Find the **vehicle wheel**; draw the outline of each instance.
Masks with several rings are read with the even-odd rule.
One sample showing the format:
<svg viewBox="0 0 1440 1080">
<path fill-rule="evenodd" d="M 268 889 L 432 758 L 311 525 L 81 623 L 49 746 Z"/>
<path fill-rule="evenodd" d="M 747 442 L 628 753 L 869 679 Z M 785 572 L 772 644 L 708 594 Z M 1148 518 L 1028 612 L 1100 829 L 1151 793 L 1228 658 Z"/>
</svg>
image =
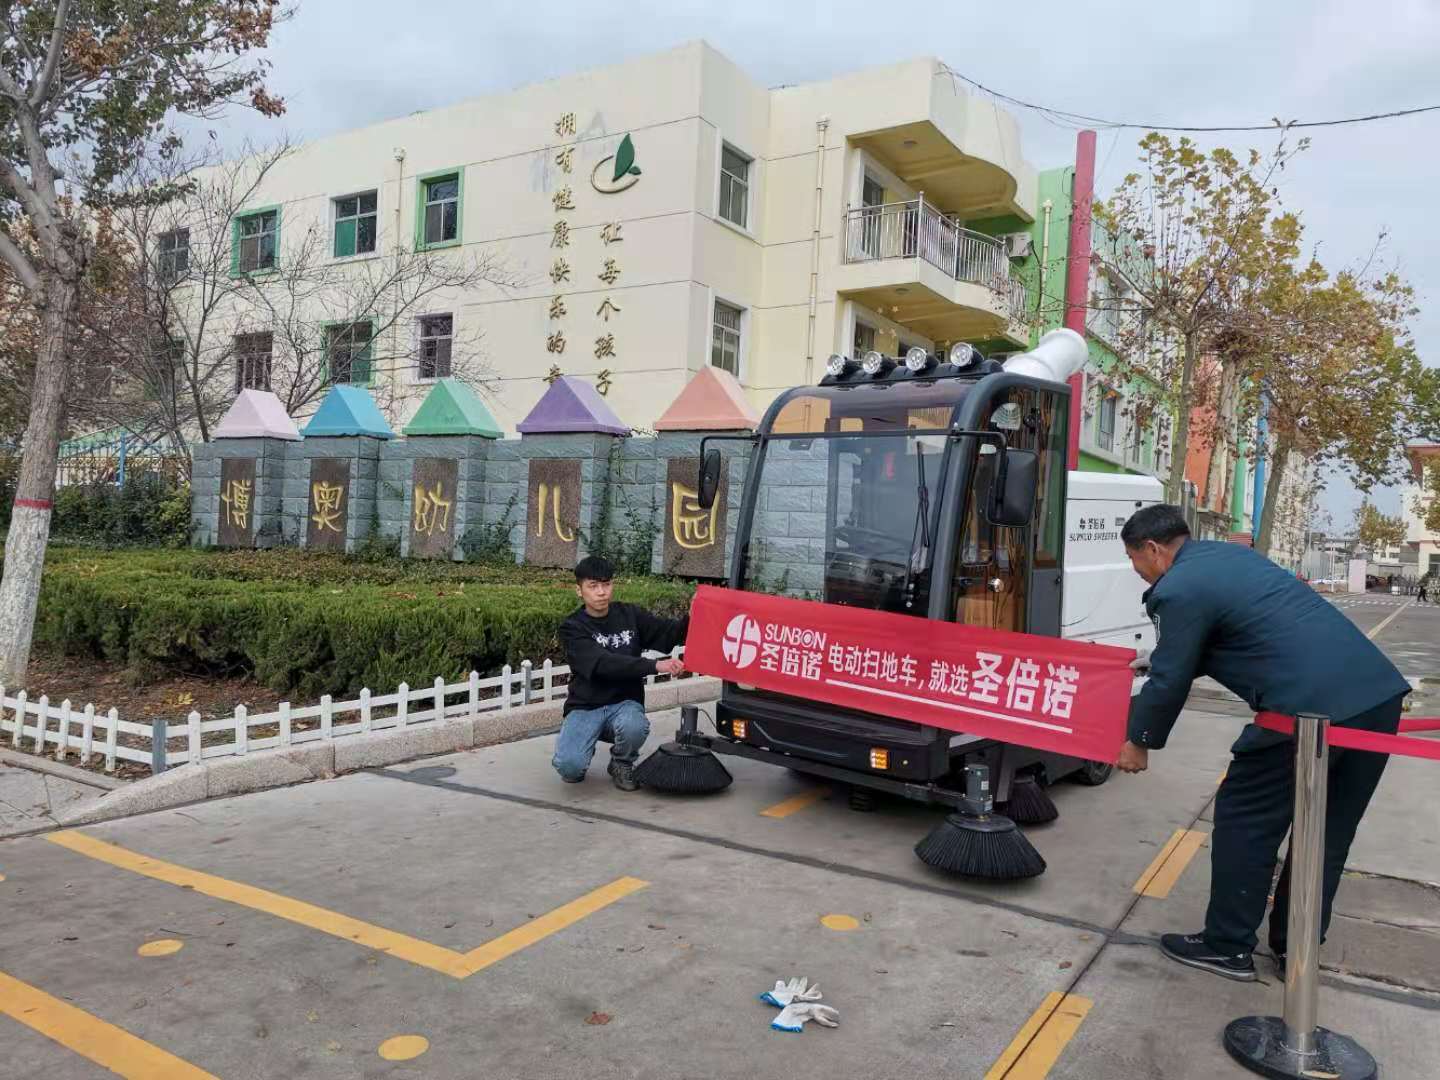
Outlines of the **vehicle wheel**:
<svg viewBox="0 0 1440 1080">
<path fill-rule="evenodd" d="M 1085 786 L 1098 786 L 1104 783 L 1112 776 L 1114 765 L 1093 761 L 1087 761 L 1071 775 L 1075 781 Z"/>
</svg>

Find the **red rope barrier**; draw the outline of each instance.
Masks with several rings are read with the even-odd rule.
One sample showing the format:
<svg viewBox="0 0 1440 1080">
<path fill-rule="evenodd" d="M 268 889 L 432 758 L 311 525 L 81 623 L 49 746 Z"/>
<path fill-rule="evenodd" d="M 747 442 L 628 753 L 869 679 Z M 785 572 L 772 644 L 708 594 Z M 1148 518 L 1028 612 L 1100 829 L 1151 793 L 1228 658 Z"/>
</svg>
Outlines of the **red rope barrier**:
<svg viewBox="0 0 1440 1080">
<path fill-rule="evenodd" d="M 1440 740 L 1429 740 L 1332 725 L 1328 729 L 1327 739 L 1332 746 L 1381 753 L 1394 754 L 1440 761 Z M 1294 735 L 1294 718 L 1275 713 L 1263 712 L 1256 715 L 1255 722 L 1258 726 L 1284 734 Z M 1440 730 L 1440 718 L 1415 718 L 1401 721 L 1400 731 L 1412 732 Z"/>
</svg>

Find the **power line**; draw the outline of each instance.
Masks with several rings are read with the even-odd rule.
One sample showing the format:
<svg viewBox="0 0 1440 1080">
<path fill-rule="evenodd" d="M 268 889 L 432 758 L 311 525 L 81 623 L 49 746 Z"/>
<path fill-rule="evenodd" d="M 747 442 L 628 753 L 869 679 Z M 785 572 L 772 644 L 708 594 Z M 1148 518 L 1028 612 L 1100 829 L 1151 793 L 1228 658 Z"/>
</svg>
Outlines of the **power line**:
<svg viewBox="0 0 1440 1080">
<path fill-rule="evenodd" d="M 1277 118 L 1266 124 L 1206 125 L 1183 125 L 1118 121 L 1046 106 L 1023 100 L 993 89 L 943 64 L 942 69 L 952 77 L 1000 101 L 1037 112 L 1044 118 L 1061 126 L 1077 127 L 1083 124 L 1110 129 L 1135 129 L 1201 133 L 1212 132 L 1283 131 L 1295 129 L 1338 126 L 1386 120 L 1439 111 L 1440 104 L 1423 106 L 1344 118 L 1309 121 L 1298 120 L 1283 122 Z"/>
</svg>

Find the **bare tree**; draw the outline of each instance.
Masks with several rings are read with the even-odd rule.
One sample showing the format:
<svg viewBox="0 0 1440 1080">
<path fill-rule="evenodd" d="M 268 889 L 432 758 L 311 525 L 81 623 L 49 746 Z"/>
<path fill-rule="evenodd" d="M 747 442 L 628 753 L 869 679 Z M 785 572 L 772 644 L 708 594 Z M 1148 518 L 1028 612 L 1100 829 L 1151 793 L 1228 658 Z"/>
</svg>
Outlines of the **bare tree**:
<svg viewBox="0 0 1440 1080">
<path fill-rule="evenodd" d="M 452 304 L 459 299 L 524 284 L 499 252 L 416 251 L 396 239 L 377 257 L 352 260 L 335 259 L 328 218 L 290 225 L 274 247 L 246 252 L 260 264 L 246 271 L 237 266 L 237 224 L 260 205 L 275 174 L 301 151 L 286 139 L 263 147 L 248 146 L 232 161 L 149 163 L 133 178 L 135 190 L 173 190 L 171 200 L 138 199 L 116 214 L 129 247 L 143 253 L 136 268 L 136 286 L 126 293 L 131 315 L 111 344 L 131 392 L 116 400 L 113 421 L 139 434 L 162 435 L 182 454 L 193 439 L 205 440 L 240 388 L 253 387 L 274 391 L 291 415 L 303 415 L 338 381 L 370 386 L 383 410 L 393 413 L 417 381 L 449 376 L 486 390 L 493 376 L 478 327 L 457 327 Z"/>
</svg>

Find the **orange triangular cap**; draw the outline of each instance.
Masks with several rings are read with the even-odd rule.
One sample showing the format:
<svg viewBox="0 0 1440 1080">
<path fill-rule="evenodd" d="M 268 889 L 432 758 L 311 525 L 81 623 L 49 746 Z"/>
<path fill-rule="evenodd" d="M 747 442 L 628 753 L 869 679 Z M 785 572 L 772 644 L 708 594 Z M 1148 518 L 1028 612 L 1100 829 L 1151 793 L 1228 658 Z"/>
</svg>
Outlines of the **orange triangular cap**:
<svg viewBox="0 0 1440 1080">
<path fill-rule="evenodd" d="M 713 366 L 700 368 L 653 426 L 656 431 L 674 430 L 693 431 L 724 430 L 752 430 L 759 426 L 760 418 L 735 377 L 728 372 Z"/>
</svg>

